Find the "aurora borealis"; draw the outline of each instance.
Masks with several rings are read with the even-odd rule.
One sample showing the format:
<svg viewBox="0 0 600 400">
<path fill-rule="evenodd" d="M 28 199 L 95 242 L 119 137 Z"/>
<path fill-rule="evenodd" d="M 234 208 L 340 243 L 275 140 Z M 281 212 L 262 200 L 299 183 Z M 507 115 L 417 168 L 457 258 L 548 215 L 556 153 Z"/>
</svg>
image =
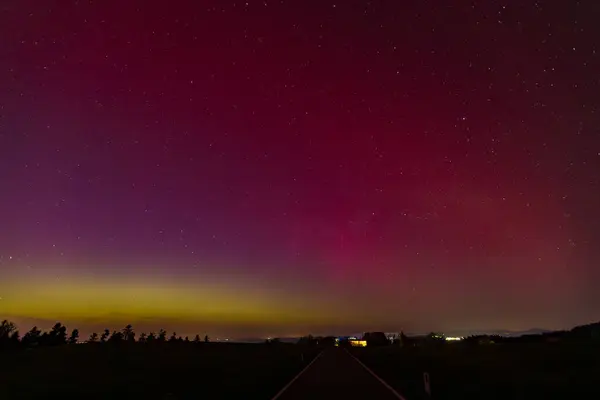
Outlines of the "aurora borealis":
<svg viewBox="0 0 600 400">
<path fill-rule="evenodd" d="M 132 323 L 136 328 L 239 337 L 376 330 L 432 331 L 437 330 L 563 328 L 600 319 L 600 271 L 600 78 L 598 6 L 595 2 L 385 1 L 178 1 L 151 5 L 141 0 L 40 2 L 11 0 L 0 4 L 0 315 L 27 329 L 34 324 L 47 328 L 57 320 L 83 331 Z"/>
</svg>

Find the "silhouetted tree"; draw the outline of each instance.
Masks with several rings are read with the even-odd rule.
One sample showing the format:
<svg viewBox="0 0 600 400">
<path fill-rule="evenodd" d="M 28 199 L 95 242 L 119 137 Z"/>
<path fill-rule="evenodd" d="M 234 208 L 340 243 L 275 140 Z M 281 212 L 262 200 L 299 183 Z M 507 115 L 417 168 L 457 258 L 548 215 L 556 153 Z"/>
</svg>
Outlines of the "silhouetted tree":
<svg viewBox="0 0 600 400">
<path fill-rule="evenodd" d="M 41 335 L 41 331 L 36 327 L 38 326 L 34 326 L 31 330 L 24 335 L 22 341 L 21 341 L 24 346 L 28 347 L 37 346 L 39 343 Z"/>
<path fill-rule="evenodd" d="M 11 334 L 16 330 L 16 328 L 15 324 L 7 320 L 3 320 L 0 324 L 0 341 L 3 340 L 7 340 L 9 339 Z"/>
<path fill-rule="evenodd" d="M 205 335 L 204 340 L 205 343 L 208 343 L 209 342 L 209 338 L 208 335 Z"/>
<path fill-rule="evenodd" d="M 190 341 L 188 336 L 186 336 L 184 340 L 184 342 L 189 343 Z"/>
<path fill-rule="evenodd" d="M 128 342 L 134 342 L 135 340 L 135 333 L 133 330 L 133 329 L 132 325 L 128 324 L 122 331 L 123 336 L 123 340 L 127 341 Z"/>
<path fill-rule="evenodd" d="M 107 329 L 105 329 L 102 334 L 99 341 L 103 343 L 107 341 L 110 335 L 110 331 Z"/>
<path fill-rule="evenodd" d="M 167 333 L 164 329 L 160 329 L 158 336 L 158 341 L 163 342 L 167 341 L 166 340 L 166 337 Z"/>
<path fill-rule="evenodd" d="M 44 339 L 42 341 L 44 345 L 54 346 L 58 345 L 62 345 L 67 343 L 67 331 L 66 327 L 59 322 L 57 322 L 52 328 L 48 335 L 44 335 Z"/>
<path fill-rule="evenodd" d="M 39 342 L 40 345 L 43 346 L 47 346 L 51 344 L 51 340 L 52 340 L 49 332 L 43 332 L 40 337 Z"/>
<path fill-rule="evenodd" d="M 193 341 L 195 343 L 200 343 L 201 340 L 199 335 L 197 334 L 196 334 Z"/>
<path fill-rule="evenodd" d="M 317 340 L 310 334 L 309 335 L 302 337 L 298 340 L 297 344 L 304 345 L 308 345 L 313 346 L 317 344 Z"/>
<path fill-rule="evenodd" d="M 12 347 L 18 346 L 20 343 L 20 335 L 18 330 L 15 330 L 11 335 L 9 341 Z"/>
<path fill-rule="evenodd" d="M 113 332 L 108 340 L 108 342 L 115 344 L 119 343 L 123 341 L 123 336 L 122 332 L 117 331 L 113 331 Z"/>
<path fill-rule="evenodd" d="M 77 344 L 79 337 L 79 330 L 74 328 L 68 340 L 68 344 Z"/>
<path fill-rule="evenodd" d="M 177 341 L 177 336 L 176 332 L 173 332 L 172 336 L 169 338 L 169 342 L 171 342 L 172 343 Z"/>
<path fill-rule="evenodd" d="M 151 332 L 148 336 L 146 340 L 146 342 L 151 343 L 156 341 L 157 340 L 156 336 L 154 332 Z"/>
<path fill-rule="evenodd" d="M 98 341 L 98 334 L 94 332 L 90 335 L 90 336 L 88 340 L 89 343 L 94 343 Z"/>
<path fill-rule="evenodd" d="M 142 343 L 146 343 L 147 339 L 147 337 L 146 333 L 141 333 L 140 338 L 139 336 L 138 342 Z"/>
<path fill-rule="evenodd" d="M 12 339 L 13 335 L 17 332 L 15 324 L 7 320 L 3 320 L 0 324 L 0 349 L 4 348 L 15 347 L 15 343 Z"/>
</svg>

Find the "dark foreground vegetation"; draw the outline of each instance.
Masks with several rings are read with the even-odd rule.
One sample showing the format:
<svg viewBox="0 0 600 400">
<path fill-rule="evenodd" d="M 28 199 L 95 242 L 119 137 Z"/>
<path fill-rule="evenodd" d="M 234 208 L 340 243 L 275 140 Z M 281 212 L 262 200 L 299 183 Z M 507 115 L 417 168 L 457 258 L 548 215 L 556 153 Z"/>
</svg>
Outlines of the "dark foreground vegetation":
<svg viewBox="0 0 600 400">
<path fill-rule="evenodd" d="M 496 336 L 480 336 L 467 338 L 460 342 L 447 342 L 432 335 L 418 340 L 411 338 L 397 345 L 375 346 L 351 349 L 352 353 L 389 384 L 405 396 L 407 400 L 432 399 L 436 400 L 459 399 L 463 400 L 478 399 L 494 400 L 499 399 L 600 399 L 600 323 L 576 328 L 571 331 L 507 338 Z M 426 395 L 423 375 L 424 371 L 429 374 L 431 397 Z"/>
<path fill-rule="evenodd" d="M 296 344 L 286 344 L 275 339 L 259 344 L 211 343 L 208 337 L 181 338 L 174 333 L 168 336 L 165 330 L 137 336 L 130 324 L 120 331 L 93 334 L 82 342 L 76 329 L 70 332 L 58 322 L 48 333 L 35 328 L 21 337 L 13 325 L 4 320 L 0 325 L 0 399 L 36 399 L 40 398 L 83 399 L 270 399 L 324 348 L 336 346 L 344 347 L 409 400 L 486 399 L 600 399 L 600 323 L 575 328 L 569 331 L 509 338 L 498 336 L 473 336 L 457 342 L 446 341 L 443 335 L 433 334 L 419 338 L 402 335 L 389 339 L 381 331 L 364 334 L 367 348 L 352 347 L 351 341 L 338 340 L 334 337 L 304 337 Z M 423 378 L 425 371 L 430 377 L 431 398 L 425 392 Z"/>
<path fill-rule="evenodd" d="M 39 333 L 23 337 L 21 342 L 9 335 L 0 340 L 0 399 L 35 399 L 58 398 L 62 400 L 77 399 L 270 399 L 318 353 L 318 348 L 273 342 L 260 344 L 211 343 L 208 338 L 183 339 L 158 333 L 153 339 L 133 340 L 126 332 L 134 332 L 130 326 L 115 335 L 111 334 L 104 338 L 100 334 L 93 342 L 80 343 L 65 332 L 61 324 L 47 334 Z"/>
</svg>

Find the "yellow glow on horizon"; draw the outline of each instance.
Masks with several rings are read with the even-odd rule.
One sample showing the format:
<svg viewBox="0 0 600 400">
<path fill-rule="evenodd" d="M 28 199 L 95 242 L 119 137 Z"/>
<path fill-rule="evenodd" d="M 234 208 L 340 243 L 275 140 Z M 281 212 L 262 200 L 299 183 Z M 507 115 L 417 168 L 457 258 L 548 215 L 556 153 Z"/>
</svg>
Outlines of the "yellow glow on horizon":
<svg viewBox="0 0 600 400">
<path fill-rule="evenodd" d="M 132 278 L 105 278 L 79 276 L 74 278 L 50 279 L 32 278 L 17 280 L 9 285 L 1 285 L 3 299 L 0 308 L 3 315 L 33 318 L 126 321 L 134 321 L 142 319 L 168 319 L 244 323 L 275 323 L 283 325 L 302 323 L 338 322 L 344 317 L 311 297 L 294 302 L 293 296 L 283 300 L 278 294 L 260 290 L 255 287 L 206 281 L 202 282 L 176 282 L 158 279 L 142 281 Z"/>
</svg>

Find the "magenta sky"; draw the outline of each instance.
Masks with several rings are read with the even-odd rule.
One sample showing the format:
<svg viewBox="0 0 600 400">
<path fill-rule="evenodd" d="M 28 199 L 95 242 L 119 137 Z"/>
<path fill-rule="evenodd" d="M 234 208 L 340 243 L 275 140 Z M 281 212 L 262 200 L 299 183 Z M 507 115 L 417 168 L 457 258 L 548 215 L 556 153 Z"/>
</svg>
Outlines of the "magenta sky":
<svg viewBox="0 0 600 400">
<path fill-rule="evenodd" d="M 82 327 L 119 326 L 125 319 L 153 329 L 160 325 L 188 333 L 204 331 L 222 335 L 290 334 L 357 329 L 420 330 L 560 328 L 600 319 L 599 263 L 600 257 L 600 79 L 598 7 L 595 1 L 502 3 L 479 1 L 176 1 L 154 6 L 145 1 L 95 1 L 39 2 L 13 0 L 0 5 L 0 317 L 48 325 L 59 318 Z"/>
</svg>

